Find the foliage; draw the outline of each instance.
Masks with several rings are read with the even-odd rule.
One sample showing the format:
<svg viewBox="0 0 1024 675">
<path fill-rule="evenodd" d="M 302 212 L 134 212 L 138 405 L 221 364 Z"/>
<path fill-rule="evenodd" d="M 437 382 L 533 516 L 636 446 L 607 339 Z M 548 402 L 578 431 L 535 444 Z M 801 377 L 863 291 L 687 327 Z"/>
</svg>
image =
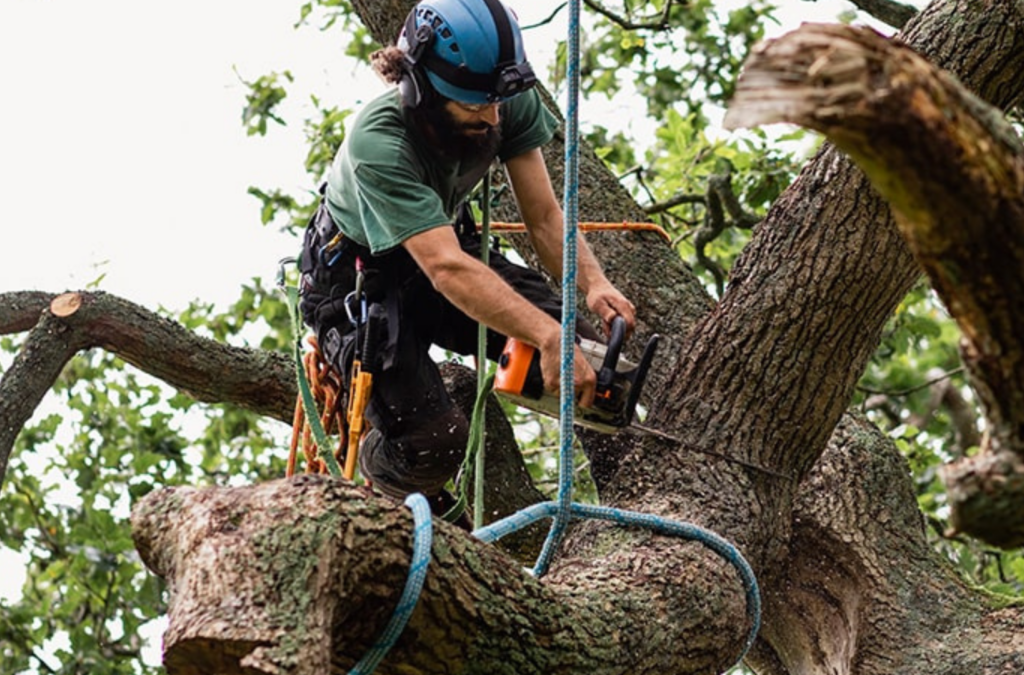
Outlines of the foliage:
<svg viewBox="0 0 1024 675">
<path fill-rule="evenodd" d="M 287 98 L 287 91 L 283 82 L 291 83 L 295 80 L 289 70 L 281 73 L 271 73 L 260 77 L 252 82 L 243 82 L 249 89 L 249 94 L 242 115 L 242 121 L 248 135 L 266 135 L 269 122 L 274 122 L 283 126 L 285 122 L 276 112 L 276 108 Z"/>
<path fill-rule="evenodd" d="M 0 673 L 36 672 L 98 675 L 161 672 L 151 643 L 144 659 L 146 624 L 162 616 L 166 609 L 161 582 L 142 567 L 126 521 L 132 505 L 151 490 L 167 485 L 225 485 L 267 480 L 284 474 L 286 436 L 279 424 L 229 406 L 202 405 L 127 366 L 113 355 L 97 350 L 77 355 L 68 365 L 43 407 L 50 411 L 28 425 L 19 436 L 0 499 L 4 521 L 0 541 L 5 552 L 17 552 L 28 565 L 20 599 L 0 602 Z M 289 341 L 286 304 L 258 284 L 244 288 L 240 300 L 225 313 L 215 313 L 210 306 L 193 305 L 179 317 L 182 323 L 220 340 L 245 342 L 259 319 L 259 347 L 282 350 Z M 20 346 L 13 340 L 4 340 L 0 348 L 9 355 Z"/>
<path fill-rule="evenodd" d="M 602 12 L 588 23 L 581 39 L 580 85 L 589 95 L 600 94 L 611 97 L 629 88 L 647 105 L 647 116 L 658 119 L 678 105 L 688 112 L 699 112 L 706 103 L 724 105 L 731 96 L 740 67 L 751 46 L 763 37 L 765 21 L 774 21 L 775 6 L 761 0 L 730 11 L 721 9 L 711 0 L 683 3 L 658 0 L 647 3 L 601 3 Z M 563 47 L 553 67 L 553 82 L 558 83 L 565 79 L 567 51 Z"/>
<path fill-rule="evenodd" d="M 907 458 L 914 475 L 919 504 L 928 524 L 928 534 L 935 547 L 955 565 L 966 580 L 995 592 L 1016 595 L 1024 595 L 1024 558 L 1019 551 L 999 551 L 967 539 L 946 537 L 949 527 L 945 488 L 938 474 L 939 466 L 976 450 L 976 445 L 964 443 L 965 433 L 951 414 L 951 408 L 936 398 L 948 386 L 963 397 L 971 412 L 968 423 L 976 427 L 978 420 L 969 385 L 965 378 L 958 349 L 959 332 L 930 288 L 923 280 L 911 291 L 890 320 L 878 350 L 861 380 L 856 405 L 860 406 L 879 427 L 887 431 Z"/>
</svg>

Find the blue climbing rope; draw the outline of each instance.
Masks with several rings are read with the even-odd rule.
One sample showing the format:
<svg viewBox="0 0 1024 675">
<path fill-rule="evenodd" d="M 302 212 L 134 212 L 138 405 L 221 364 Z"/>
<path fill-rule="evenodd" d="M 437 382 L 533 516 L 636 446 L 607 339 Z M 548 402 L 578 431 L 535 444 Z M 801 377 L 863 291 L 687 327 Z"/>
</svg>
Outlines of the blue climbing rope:
<svg viewBox="0 0 1024 675">
<path fill-rule="evenodd" d="M 579 62 L 580 0 L 569 0 L 569 15 L 567 70 L 568 96 L 565 141 L 564 198 L 564 234 L 562 276 L 562 298 L 560 396 L 560 433 L 558 505 L 552 525 L 533 570 L 535 576 L 540 577 L 545 574 L 560 544 L 571 516 L 573 481 L 573 455 L 575 394 L 573 385 L 575 340 L 577 269 L 577 246 L 579 189 L 578 152 L 579 132 Z"/>
<path fill-rule="evenodd" d="M 735 567 L 740 575 L 746 598 L 746 613 L 750 626 L 738 662 L 743 659 L 755 639 L 760 627 L 761 602 L 758 585 L 753 570 L 735 546 L 715 533 L 695 525 L 663 518 L 658 516 L 607 507 L 572 503 L 569 508 L 572 516 L 583 519 L 597 519 L 628 526 L 638 526 L 663 534 L 696 541 L 709 548 Z M 543 502 L 523 509 L 514 514 L 472 533 L 474 537 L 485 543 L 493 543 L 505 536 L 545 518 L 556 517 L 561 507 L 553 502 Z"/>
<path fill-rule="evenodd" d="M 394 645 L 408 621 L 417 603 L 424 584 L 431 555 L 432 541 L 432 516 L 429 504 L 425 496 L 419 493 L 414 493 L 407 496 L 405 503 L 412 511 L 415 523 L 412 559 L 408 577 L 398 604 L 382 634 L 377 641 L 350 671 L 348 675 L 368 675 L 374 671 L 379 663 Z"/>
</svg>

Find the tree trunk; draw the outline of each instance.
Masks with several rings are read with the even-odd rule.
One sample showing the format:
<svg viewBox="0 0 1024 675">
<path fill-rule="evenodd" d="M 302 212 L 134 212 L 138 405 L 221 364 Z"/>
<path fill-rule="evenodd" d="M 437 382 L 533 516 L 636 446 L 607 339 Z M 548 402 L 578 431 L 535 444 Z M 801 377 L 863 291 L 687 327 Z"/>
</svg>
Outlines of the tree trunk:
<svg viewBox="0 0 1024 675">
<path fill-rule="evenodd" d="M 963 333 L 962 352 L 971 382 L 989 421 L 980 456 L 963 459 L 945 470 L 954 528 L 1001 547 L 1018 547 L 1024 543 L 1024 348 L 1021 343 L 1024 327 L 1024 147 L 999 112 L 983 104 L 950 77 L 908 49 L 893 44 L 866 28 L 858 31 L 833 26 L 809 26 L 763 46 L 750 61 L 730 114 L 735 126 L 785 121 L 819 130 L 860 164 L 873 184 L 892 206 L 898 227 Z"/>
</svg>

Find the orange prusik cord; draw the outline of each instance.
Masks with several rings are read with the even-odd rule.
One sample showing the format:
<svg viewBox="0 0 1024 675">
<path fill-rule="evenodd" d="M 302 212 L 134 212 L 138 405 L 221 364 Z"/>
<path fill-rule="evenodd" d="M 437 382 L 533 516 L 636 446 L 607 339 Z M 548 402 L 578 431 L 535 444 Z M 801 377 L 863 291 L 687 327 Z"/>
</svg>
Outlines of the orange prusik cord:
<svg viewBox="0 0 1024 675">
<path fill-rule="evenodd" d="M 305 373 L 314 401 L 322 411 L 320 421 L 326 432 L 337 429 L 339 438 L 338 445 L 334 450 L 334 457 L 340 461 L 346 450 L 345 418 L 339 404 L 343 399 L 340 381 L 323 358 L 315 338 L 310 337 L 308 341 L 314 349 L 304 355 L 303 362 Z M 293 476 L 297 469 L 299 448 L 301 447 L 306 464 L 305 473 L 327 473 L 327 467 L 318 454 L 318 449 L 312 437 L 312 431 L 306 419 L 304 408 L 300 394 L 296 403 L 295 413 L 293 417 L 293 428 L 286 471 L 286 476 Z"/>
<path fill-rule="evenodd" d="M 667 242 L 671 242 L 671 238 L 665 230 L 655 223 L 625 222 L 618 223 L 606 222 L 582 222 L 578 224 L 578 230 L 587 232 L 618 231 L 647 231 L 656 233 Z M 491 231 L 498 232 L 526 232 L 525 224 L 521 223 L 491 222 L 490 227 Z"/>
</svg>

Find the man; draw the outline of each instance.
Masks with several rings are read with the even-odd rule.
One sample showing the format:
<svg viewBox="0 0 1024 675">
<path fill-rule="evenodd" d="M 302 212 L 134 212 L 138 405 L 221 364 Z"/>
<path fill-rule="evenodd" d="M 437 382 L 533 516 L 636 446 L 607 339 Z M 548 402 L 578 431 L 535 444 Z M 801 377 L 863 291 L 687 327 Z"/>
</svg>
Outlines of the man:
<svg viewBox="0 0 1024 675">
<path fill-rule="evenodd" d="M 346 380 L 361 331 L 354 330 L 365 307 L 352 293 L 357 287 L 385 319 L 378 367 L 366 416 L 373 428 L 360 450 L 360 470 L 376 489 L 398 499 L 413 491 L 425 493 L 436 513 L 444 513 L 452 499 L 442 488 L 462 463 L 468 432 L 466 417 L 450 400 L 428 351 L 432 344 L 465 355 L 476 351 L 477 321 L 488 327 L 488 358 L 496 359 L 509 335 L 539 348 L 544 386 L 554 392 L 560 384 L 561 303 L 538 273 L 511 263 L 495 252 L 488 267 L 480 261 L 480 238 L 463 202 L 497 157 L 503 163 L 532 243 L 546 269 L 561 278 L 563 219 L 539 148 L 551 139 L 557 121 L 540 101 L 515 17 L 499 0 L 423 0 L 410 12 L 397 44 L 372 55 L 375 71 L 398 88 L 373 100 L 358 114 L 330 169 L 319 211 L 307 229 L 302 260 L 302 308 L 305 322 L 315 329 L 323 355 Z M 633 328 L 635 307 L 608 281 L 582 237 L 578 247 L 578 281 L 588 305 L 607 325 L 618 314 Z M 574 366 L 574 386 L 583 407 L 593 402 L 596 376 L 577 347 Z M 594 339 L 597 332 L 580 322 L 579 333 Z"/>
</svg>

